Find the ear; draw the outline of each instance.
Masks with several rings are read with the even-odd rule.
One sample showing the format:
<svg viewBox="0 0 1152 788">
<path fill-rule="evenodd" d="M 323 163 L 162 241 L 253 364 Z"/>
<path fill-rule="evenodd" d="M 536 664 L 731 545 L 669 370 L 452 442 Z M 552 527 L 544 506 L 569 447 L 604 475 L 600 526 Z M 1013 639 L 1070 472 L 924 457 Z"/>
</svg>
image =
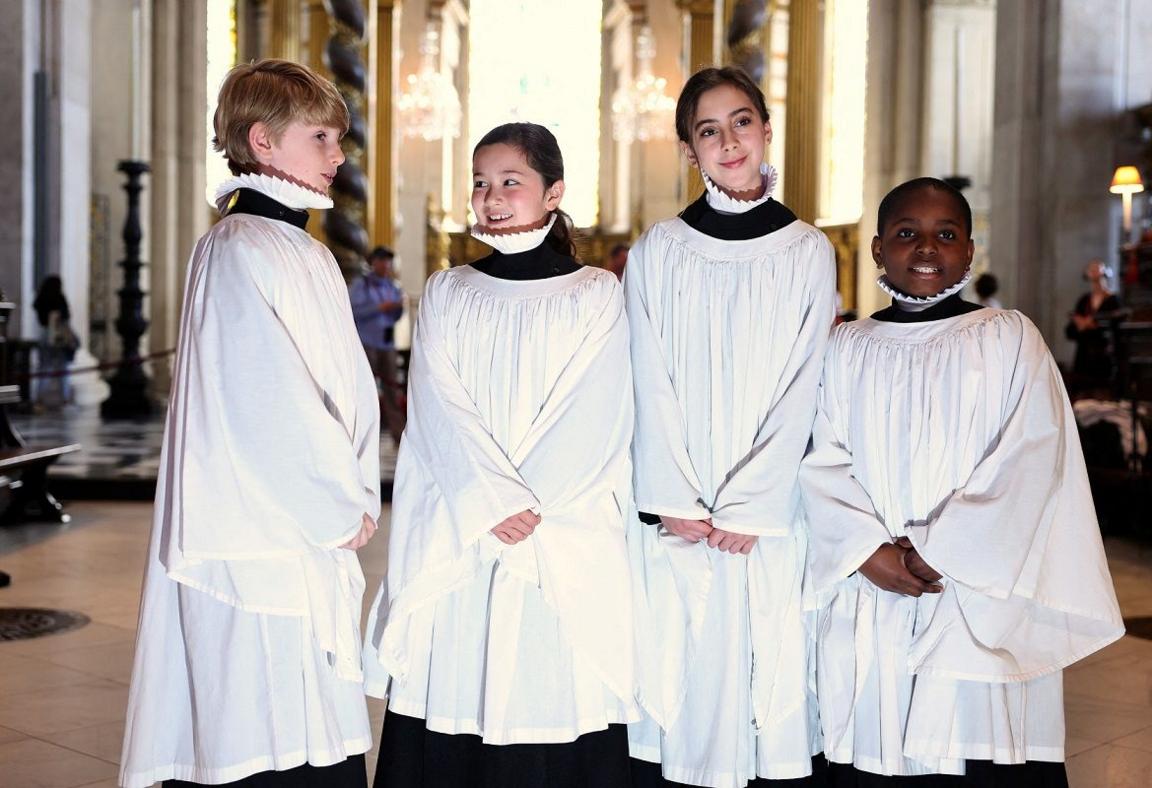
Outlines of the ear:
<svg viewBox="0 0 1152 788">
<path fill-rule="evenodd" d="M 690 166 L 695 167 L 699 166 L 698 164 L 698 160 L 691 146 L 687 143 L 680 141 L 679 144 L 681 151 Z"/>
<path fill-rule="evenodd" d="M 253 155 L 259 162 L 266 164 L 270 162 L 274 145 L 271 132 L 267 124 L 261 121 L 257 121 L 250 126 L 248 134 L 248 145 Z"/>
<path fill-rule="evenodd" d="M 874 237 L 871 243 L 871 255 L 878 268 L 883 268 L 883 264 L 881 256 L 882 244 L 879 236 L 874 236 Z"/>
<path fill-rule="evenodd" d="M 770 120 L 764 120 L 765 145 L 770 145 L 772 141 L 773 135 L 772 126 Z"/>
<path fill-rule="evenodd" d="M 968 243 L 966 256 L 967 266 L 970 270 L 974 254 L 974 242 L 971 238 Z"/>
<path fill-rule="evenodd" d="M 544 197 L 545 199 L 544 206 L 547 211 L 555 210 L 559 205 L 565 191 L 565 181 L 559 180 L 546 189 Z"/>
</svg>

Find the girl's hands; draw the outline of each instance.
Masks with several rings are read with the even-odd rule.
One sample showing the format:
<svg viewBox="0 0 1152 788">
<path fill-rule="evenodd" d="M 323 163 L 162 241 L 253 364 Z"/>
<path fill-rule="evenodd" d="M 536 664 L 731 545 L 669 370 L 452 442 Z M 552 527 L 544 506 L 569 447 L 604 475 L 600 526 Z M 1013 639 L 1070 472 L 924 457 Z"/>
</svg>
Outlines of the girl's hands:
<svg viewBox="0 0 1152 788">
<path fill-rule="evenodd" d="M 541 521 L 540 516 L 533 513 L 528 509 L 507 518 L 489 531 L 502 542 L 509 545 L 519 543 L 532 534 L 535 528 Z"/>
<path fill-rule="evenodd" d="M 904 563 L 907 569 L 922 580 L 933 583 L 941 579 L 943 575 L 926 563 L 909 539 L 902 535 L 896 541 L 896 545 L 906 550 L 904 557 Z"/>
<path fill-rule="evenodd" d="M 944 589 L 940 584 L 923 579 L 912 572 L 906 564 L 907 550 L 897 544 L 888 543 L 881 546 L 859 567 L 859 571 L 872 583 L 883 590 L 909 596 L 918 597 L 925 593 L 939 593 Z M 941 576 L 936 573 L 936 580 Z"/>
<path fill-rule="evenodd" d="M 710 520 L 691 520 L 661 515 L 660 519 L 663 527 L 673 534 L 689 542 L 695 543 L 708 538 L 714 530 Z"/>
<path fill-rule="evenodd" d="M 751 535 L 739 534 L 714 527 L 708 537 L 708 546 L 718 550 L 732 554 L 749 554 L 755 545 L 758 537 Z"/>
<path fill-rule="evenodd" d="M 366 545 L 378 529 L 377 523 L 365 513 L 362 517 L 361 527 L 359 532 L 350 540 L 341 546 L 342 549 L 357 550 Z"/>
</svg>

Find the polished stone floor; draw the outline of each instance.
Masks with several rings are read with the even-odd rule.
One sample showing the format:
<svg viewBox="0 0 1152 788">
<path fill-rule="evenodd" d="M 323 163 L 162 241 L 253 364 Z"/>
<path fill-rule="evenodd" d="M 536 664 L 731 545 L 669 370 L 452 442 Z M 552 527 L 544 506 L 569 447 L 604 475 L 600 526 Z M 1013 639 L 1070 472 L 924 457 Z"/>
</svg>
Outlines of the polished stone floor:
<svg viewBox="0 0 1152 788">
<path fill-rule="evenodd" d="M 0 541 L 0 568 L 12 574 L 13 586 L 0 590 L 0 607 L 37 606 L 77 610 L 91 617 L 92 623 L 80 630 L 26 641 L 0 642 L 0 788 L 102 788 L 115 786 L 130 671 L 141 576 L 152 506 L 142 503 L 85 502 L 69 506 L 75 520 L 67 527 L 3 529 Z M 1148 788 L 1152 783 L 1152 641 L 1128 637 L 1066 671 L 1067 749 L 1071 788 Z M 1107 547 L 1125 617 L 1152 616 L 1152 547 L 1111 539 Z M 385 531 L 361 552 L 370 591 L 377 586 L 387 562 Z M 382 703 L 371 701 L 373 728 L 378 730 L 383 713 Z M 374 769 L 375 755 L 371 753 L 368 766 Z"/>
<path fill-rule="evenodd" d="M 12 423 L 28 444 L 45 445 L 80 444 L 81 450 L 62 456 L 50 469 L 51 490 L 61 498 L 137 499 L 152 500 L 159 465 L 165 416 L 162 406 L 151 418 L 134 421 L 103 421 L 96 407 L 69 406 L 57 412 L 11 414 Z M 387 498 L 395 468 L 396 446 L 388 435 L 383 435 L 381 442 L 381 475 Z"/>
</svg>

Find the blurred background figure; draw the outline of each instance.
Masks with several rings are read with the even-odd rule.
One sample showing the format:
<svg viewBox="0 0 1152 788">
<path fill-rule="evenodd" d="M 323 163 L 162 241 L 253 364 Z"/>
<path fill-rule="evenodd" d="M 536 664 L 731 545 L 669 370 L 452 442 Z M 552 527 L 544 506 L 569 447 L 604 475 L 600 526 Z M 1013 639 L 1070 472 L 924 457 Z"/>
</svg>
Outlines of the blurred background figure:
<svg viewBox="0 0 1152 788">
<path fill-rule="evenodd" d="M 56 275 L 49 275 L 43 279 L 33 304 L 41 330 L 41 339 L 38 349 L 37 372 L 43 376 L 38 377 L 33 396 L 36 406 L 48 410 L 58 410 L 71 399 L 67 377 L 65 373 L 78 347 L 78 340 L 70 325 L 70 309 L 63 291 L 61 278 Z"/>
<path fill-rule="evenodd" d="M 403 429 L 404 413 L 404 393 L 398 384 L 395 345 L 395 325 L 404 311 L 405 296 L 403 291 L 394 279 L 392 267 L 395 255 L 392 249 L 379 245 L 368 254 L 369 270 L 350 285 L 350 297 L 353 314 L 360 338 L 379 386 L 383 423 L 397 441 Z"/>
<path fill-rule="evenodd" d="M 616 275 L 618 279 L 622 280 L 627 261 L 629 250 L 629 246 L 622 243 L 617 243 L 611 250 L 604 267 Z"/>
<path fill-rule="evenodd" d="M 981 305 L 988 308 L 1003 309 L 1001 302 L 995 297 L 999 289 L 999 284 L 997 278 L 993 275 L 989 273 L 983 273 L 976 280 L 974 284 L 974 289 L 977 297 L 976 301 Z"/>
<path fill-rule="evenodd" d="M 1113 368 L 1112 352 L 1106 323 L 1121 309 L 1121 301 L 1108 286 L 1112 271 L 1099 259 L 1087 263 L 1082 276 L 1089 284 L 1090 290 L 1078 299 L 1065 330 L 1067 338 L 1077 343 L 1069 386 L 1074 396 L 1109 387 Z"/>
</svg>

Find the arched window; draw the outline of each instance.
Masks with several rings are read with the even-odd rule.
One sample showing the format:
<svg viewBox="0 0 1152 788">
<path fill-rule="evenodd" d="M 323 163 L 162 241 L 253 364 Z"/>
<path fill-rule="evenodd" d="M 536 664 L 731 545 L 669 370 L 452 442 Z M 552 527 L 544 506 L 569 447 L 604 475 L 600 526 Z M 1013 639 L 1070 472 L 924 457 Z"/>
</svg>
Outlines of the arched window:
<svg viewBox="0 0 1152 788">
<path fill-rule="evenodd" d="M 584 2 L 542 2 L 538 0 L 471 0 L 469 36 L 468 151 L 491 128 L 510 121 L 528 121 L 544 125 L 556 135 L 565 160 L 566 190 L 563 206 L 580 228 L 598 224 L 598 182 L 600 135 L 601 3 Z"/>
</svg>

